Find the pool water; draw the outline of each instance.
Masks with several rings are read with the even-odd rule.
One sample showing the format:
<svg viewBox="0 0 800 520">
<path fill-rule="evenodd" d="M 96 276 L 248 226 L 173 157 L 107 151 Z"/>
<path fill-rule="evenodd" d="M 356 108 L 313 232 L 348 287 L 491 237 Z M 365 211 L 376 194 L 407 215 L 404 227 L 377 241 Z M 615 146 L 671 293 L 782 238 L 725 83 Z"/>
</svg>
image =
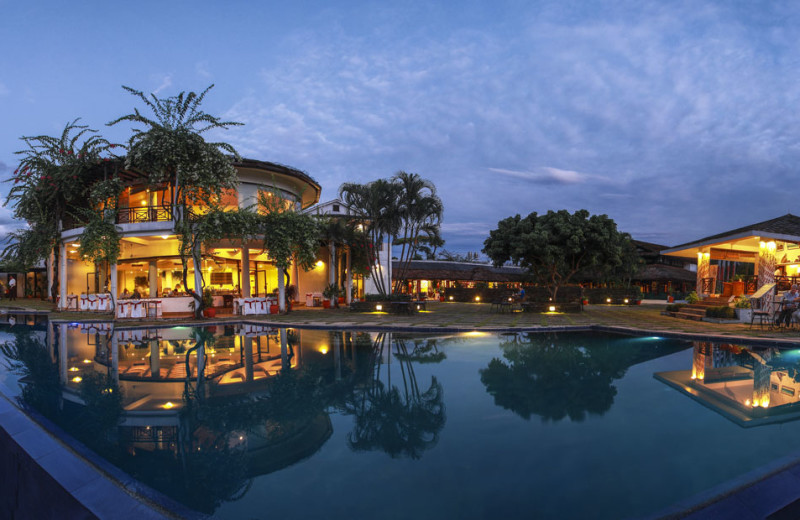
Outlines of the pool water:
<svg viewBox="0 0 800 520">
<path fill-rule="evenodd" d="M 190 507 L 218 518 L 624 518 L 648 515 L 795 451 L 800 427 L 796 420 L 745 428 L 654 377 L 656 373 L 694 370 L 702 345 L 685 341 L 591 333 L 440 334 L 428 335 L 247 328 L 243 325 L 205 329 L 171 328 L 141 332 L 56 327 L 54 337 L 37 339 L 55 365 L 49 372 L 42 358 L 11 351 L 28 386 L 25 397 L 41 406 L 72 433 L 137 478 Z M 737 353 L 727 364 L 742 372 L 753 368 L 752 359 Z M 790 382 L 798 375 L 785 365 L 795 361 L 787 353 L 780 368 Z M 64 396 L 64 409 L 46 409 L 54 400 L 54 387 Z M 19 325 L 5 331 L 17 334 L 15 340 L 31 348 Z"/>
</svg>

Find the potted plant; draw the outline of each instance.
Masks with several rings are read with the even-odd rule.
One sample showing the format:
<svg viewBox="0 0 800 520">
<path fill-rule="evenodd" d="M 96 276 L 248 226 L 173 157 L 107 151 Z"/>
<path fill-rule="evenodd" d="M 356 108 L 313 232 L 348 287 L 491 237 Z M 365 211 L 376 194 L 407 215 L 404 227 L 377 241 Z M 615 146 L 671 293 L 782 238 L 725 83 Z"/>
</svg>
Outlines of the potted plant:
<svg viewBox="0 0 800 520">
<path fill-rule="evenodd" d="M 738 318 L 739 318 L 740 322 L 749 323 L 751 322 L 752 312 L 751 304 L 749 299 L 745 296 L 741 296 L 736 299 L 734 305 L 735 311 Z"/>
<path fill-rule="evenodd" d="M 211 288 L 206 288 L 203 293 L 202 299 L 203 305 L 204 310 L 203 311 L 205 317 L 210 318 L 214 318 L 216 314 L 216 310 L 213 306 L 213 294 Z"/>
<path fill-rule="evenodd" d="M 334 302 L 334 305 L 338 307 L 338 303 L 339 289 L 335 284 L 331 283 L 324 288 L 323 293 L 323 297 L 326 299 L 322 301 L 324 309 L 330 308 L 332 302 Z"/>
</svg>

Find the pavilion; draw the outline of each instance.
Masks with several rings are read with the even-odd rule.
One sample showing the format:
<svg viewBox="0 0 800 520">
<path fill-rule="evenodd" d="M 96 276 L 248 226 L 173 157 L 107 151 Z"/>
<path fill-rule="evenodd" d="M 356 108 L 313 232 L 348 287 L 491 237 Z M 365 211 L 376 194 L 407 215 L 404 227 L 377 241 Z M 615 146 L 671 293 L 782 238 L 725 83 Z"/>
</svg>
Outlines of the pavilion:
<svg viewBox="0 0 800 520">
<path fill-rule="evenodd" d="M 742 227 L 662 250 L 663 255 L 697 259 L 696 292 L 701 298 L 719 294 L 726 296 L 741 294 L 751 294 L 767 284 L 776 283 L 779 290 L 784 290 L 800 279 L 800 217 L 789 214 Z M 752 274 L 734 275 L 739 263 L 752 264 Z"/>
</svg>

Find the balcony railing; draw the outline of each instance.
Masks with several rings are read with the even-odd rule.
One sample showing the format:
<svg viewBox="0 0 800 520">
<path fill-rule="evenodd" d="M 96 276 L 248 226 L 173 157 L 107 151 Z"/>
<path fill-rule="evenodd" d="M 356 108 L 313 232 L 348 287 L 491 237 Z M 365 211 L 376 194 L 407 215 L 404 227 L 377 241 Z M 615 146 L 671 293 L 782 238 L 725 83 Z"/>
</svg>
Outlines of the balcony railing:
<svg viewBox="0 0 800 520">
<path fill-rule="evenodd" d="M 150 206 L 146 207 L 120 208 L 117 213 L 116 223 L 121 224 L 152 222 L 160 222 L 171 221 L 173 218 L 173 210 L 172 206 Z"/>
</svg>

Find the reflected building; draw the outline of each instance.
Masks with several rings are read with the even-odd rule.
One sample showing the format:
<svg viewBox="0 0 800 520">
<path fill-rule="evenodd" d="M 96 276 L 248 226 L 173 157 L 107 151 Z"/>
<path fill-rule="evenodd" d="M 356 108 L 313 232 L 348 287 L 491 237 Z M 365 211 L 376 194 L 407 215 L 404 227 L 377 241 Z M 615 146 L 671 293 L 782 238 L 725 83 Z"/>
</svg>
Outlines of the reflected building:
<svg viewBox="0 0 800 520">
<path fill-rule="evenodd" d="M 694 341 L 691 370 L 654 373 L 655 378 L 669 385 L 744 427 L 794 420 L 800 416 L 800 370 L 798 350 L 783 350 L 771 347 L 745 346 L 735 344 Z"/>
</svg>

